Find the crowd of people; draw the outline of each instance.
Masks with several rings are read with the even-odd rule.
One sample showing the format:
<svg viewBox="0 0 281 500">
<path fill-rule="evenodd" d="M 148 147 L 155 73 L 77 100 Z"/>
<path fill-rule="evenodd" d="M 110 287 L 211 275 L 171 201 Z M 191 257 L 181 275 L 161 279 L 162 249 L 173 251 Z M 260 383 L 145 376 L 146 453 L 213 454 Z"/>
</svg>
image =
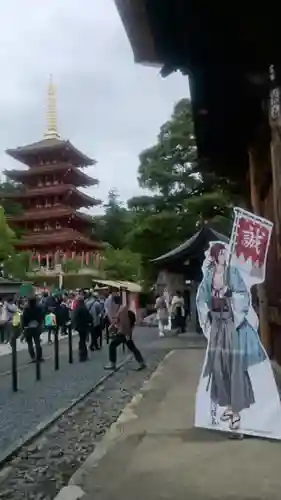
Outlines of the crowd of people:
<svg viewBox="0 0 281 500">
<path fill-rule="evenodd" d="M 74 292 L 54 293 L 44 292 L 39 296 L 33 296 L 28 299 L 9 298 L 0 302 L 0 342 L 11 343 L 12 338 L 16 337 L 27 343 L 28 351 L 32 362 L 39 361 L 44 361 L 41 340 L 42 331 L 48 332 L 48 343 L 52 343 L 54 335 L 71 335 L 72 330 L 76 330 L 79 336 L 78 353 L 80 362 L 85 362 L 88 358 L 88 350 L 95 351 L 102 347 L 103 335 L 109 340 L 109 363 L 104 369 L 115 369 L 117 361 L 117 347 L 121 344 L 125 344 L 134 355 L 140 369 L 145 369 L 145 362 L 132 337 L 136 319 L 134 312 L 128 309 L 127 305 L 122 303 L 120 292 L 108 289 L 106 296 L 92 290 L 81 290 Z"/>
</svg>

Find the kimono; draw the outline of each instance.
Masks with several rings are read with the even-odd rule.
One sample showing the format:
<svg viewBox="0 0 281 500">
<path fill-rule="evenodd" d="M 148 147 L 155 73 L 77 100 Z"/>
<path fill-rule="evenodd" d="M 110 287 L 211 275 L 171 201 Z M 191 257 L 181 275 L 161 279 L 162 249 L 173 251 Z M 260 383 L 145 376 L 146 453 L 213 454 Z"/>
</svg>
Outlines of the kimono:
<svg viewBox="0 0 281 500">
<path fill-rule="evenodd" d="M 228 269 L 227 291 L 222 292 L 214 289 L 213 284 L 214 267 L 210 267 L 206 270 L 202 281 L 199 287 L 197 297 L 197 306 L 200 325 L 205 335 L 208 339 L 208 345 L 205 365 L 203 369 L 203 378 L 208 377 L 207 391 L 210 391 L 211 401 L 221 407 L 231 407 L 233 412 L 238 413 L 255 403 L 255 399 L 251 381 L 248 372 L 249 367 L 261 363 L 267 358 L 259 338 L 257 330 L 249 323 L 247 316 L 251 307 L 250 294 L 238 270 L 234 266 Z"/>
</svg>

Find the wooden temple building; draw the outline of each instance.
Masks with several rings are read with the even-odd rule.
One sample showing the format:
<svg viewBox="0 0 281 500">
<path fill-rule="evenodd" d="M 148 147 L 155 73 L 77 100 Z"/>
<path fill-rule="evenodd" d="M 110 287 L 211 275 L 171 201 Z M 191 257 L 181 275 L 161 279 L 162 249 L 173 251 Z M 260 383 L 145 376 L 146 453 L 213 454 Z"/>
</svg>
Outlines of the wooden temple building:
<svg viewBox="0 0 281 500">
<path fill-rule="evenodd" d="M 86 265 L 93 261 L 98 264 L 101 244 L 91 238 L 93 223 L 93 218 L 83 213 L 78 209 L 92 207 L 99 204 L 99 201 L 81 192 L 78 188 L 96 185 L 98 181 L 85 173 L 81 168 L 94 165 L 95 161 L 88 157 L 77 149 L 67 140 L 62 140 L 57 132 L 56 113 L 56 90 L 51 79 L 48 91 L 48 124 L 44 139 L 40 141 L 29 145 L 7 150 L 7 154 L 28 167 L 27 169 L 11 170 L 5 172 L 7 177 L 19 185 L 18 191 L 7 195 L 22 206 L 23 210 L 22 214 L 10 218 L 9 225 L 22 229 L 22 235 L 17 244 L 18 250 L 30 250 L 40 267 L 52 268 L 64 259 L 75 258 L 81 260 L 81 266 Z"/>
<path fill-rule="evenodd" d="M 281 61 L 281 40 L 279 34 L 280 24 L 275 2 L 266 5 L 255 3 L 244 4 L 241 10 L 239 6 L 196 0 L 115 0 L 118 9 L 131 44 L 136 62 L 146 64 L 159 65 L 163 77 L 179 70 L 189 78 L 199 159 L 202 168 L 228 178 L 232 182 L 238 184 L 241 194 L 241 202 L 247 208 L 273 221 L 275 228 L 268 257 L 266 284 L 258 288 L 261 338 L 269 354 L 281 364 L 281 260 Z"/>
<path fill-rule="evenodd" d="M 199 325 L 196 307 L 196 298 L 198 286 L 202 279 L 202 266 L 205 256 L 205 252 L 209 247 L 210 242 L 218 241 L 228 243 L 229 239 L 224 235 L 218 232 L 205 223 L 195 234 L 179 246 L 160 256 L 152 261 L 158 269 L 158 275 L 156 285 L 156 291 L 161 294 L 166 290 L 171 298 L 179 290 L 185 298 L 187 294 L 189 304 L 192 324 L 192 328 L 198 332 L 202 332 Z"/>
</svg>

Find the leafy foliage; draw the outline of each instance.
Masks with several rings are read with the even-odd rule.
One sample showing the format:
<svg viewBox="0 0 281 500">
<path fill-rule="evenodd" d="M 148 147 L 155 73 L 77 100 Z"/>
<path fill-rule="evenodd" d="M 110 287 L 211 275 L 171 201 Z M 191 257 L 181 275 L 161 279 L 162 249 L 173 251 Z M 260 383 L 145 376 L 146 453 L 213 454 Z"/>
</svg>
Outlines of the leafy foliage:
<svg viewBox="0 0 281 500">
<path fill-rule="evenodd" d="M 141 262 L 140 255 L 131 251 L 129 248 L 117 249 L 109 248 L 105 251 L 102 262 L 102 267 L 106 274 L 107 278 L 115 280 L 124 280 L 136 282 L 140 281 L 140 272 Z"/>
<path fill-rule="evenodd" d="M 78 272 L 78 271 L 81 267 L 81 263 L 76 259 L 67 259 L 63 262 L 62 263 L 62 269 L 64 273 L 73 273 Z"/>
<path fill-rule="evenodd" d="M 3 265 L 4 271 L 4 275 L 11 278 L 15 278 L 21 280 L 27 279 L 27 274 L 30 270 L 31 253 L 27 252 L 15 253 L 14 251 L 4 260 Z"/>
<path fill-rule="evenodd" d="M 1 236 L 0 241 L 0 261 L 4 261 L 10 255 L 14 252 L 14 248 L 15 236 L 14 232 L 11 230 L 6 221 L 4 210 L 2 206 L 0 206 L 0 232 Z"/>
<path fill-rule="evenodd" d="M 198 185 L 198 180 L 194 177 L 193 172 L 196 160 L 196 146 L 194 134 L 191 105 L 189 99 L 183 99 L 176 104 L 171 119 L 164 124 L 161 128 L 156 145 L 144 151 L 140 155 L 139 178 L 140 185 L 154 191 L 158 191 L 166 202 L 172 201 L 175 195 L 179 193 L 184 194 L 189 194 Z"/>
<path fill-rule="evenodd" d="M 108 195 L 108 202 L 104 205 L 105 209 L 105 214 L 101 217 L 95 219 L 97 236 L 102 240 L 106 242 L 115 249 L 122 249 L 125 245 L 125 236 L 129 231 L 132 220 L 130 212 L 123 205 L 119 200 L 118 194 L 115 190 L 111 190 Z"/>
<path fill-rule="evenodd" d="M 140 185 L 151 190 L 152 196 L 135 197 L 128 201 L 128 207 L 135 214 L 134 223 L 127 239 L 130 248 L 140 253 L 146 278 L 153 277 L 154 267 L 150 264 L 152 259 L 168 251 L 190 237 L 204 222 L 209 222 L 212 227 L 226 234 L 230 231 L 231 225 L 233 193 L 227 180 L 216 177 L 213 173 L 208 173 L 201 171 L 197 156 L 192 117 L 191 104 L 188 99 L 183 99 L 176 104 L 171 119 L 162 126 L 155 145 L 140 154 L 139 179 Z"/>
<path fill-rule="evenodd" d="M 11 198 L 6 197 L 6 195 L 12 194 L 19 190 L 20 188 L 16 183 L 8 181 L 4 181 L 6 182 L 0 182 L 0 202 L 3 207 L 6 216 L 13 216 L 20 215 L 22 212 L 22 206 Z"/>
</svg>

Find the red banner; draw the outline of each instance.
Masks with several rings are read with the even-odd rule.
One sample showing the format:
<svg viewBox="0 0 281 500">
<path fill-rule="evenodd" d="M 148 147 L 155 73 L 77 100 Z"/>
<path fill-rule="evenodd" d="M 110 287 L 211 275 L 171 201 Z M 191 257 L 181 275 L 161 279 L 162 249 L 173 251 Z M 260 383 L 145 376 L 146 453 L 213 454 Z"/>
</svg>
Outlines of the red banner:
<svg viewBox="0 0 281 500">
<path fill-rule="evenodd" d="M 248 218 L 245 216 L 239 216 L 237 226 L 236 240 L 234 250 L 235 253 L 238 258 L 243 254 L 245 261 L 251 258 L 252 263 L 256 263 L 260 267 L 265 264 L 266 254 L 271 234 L 271 231 L 261 221 Z"/>
</svg>

